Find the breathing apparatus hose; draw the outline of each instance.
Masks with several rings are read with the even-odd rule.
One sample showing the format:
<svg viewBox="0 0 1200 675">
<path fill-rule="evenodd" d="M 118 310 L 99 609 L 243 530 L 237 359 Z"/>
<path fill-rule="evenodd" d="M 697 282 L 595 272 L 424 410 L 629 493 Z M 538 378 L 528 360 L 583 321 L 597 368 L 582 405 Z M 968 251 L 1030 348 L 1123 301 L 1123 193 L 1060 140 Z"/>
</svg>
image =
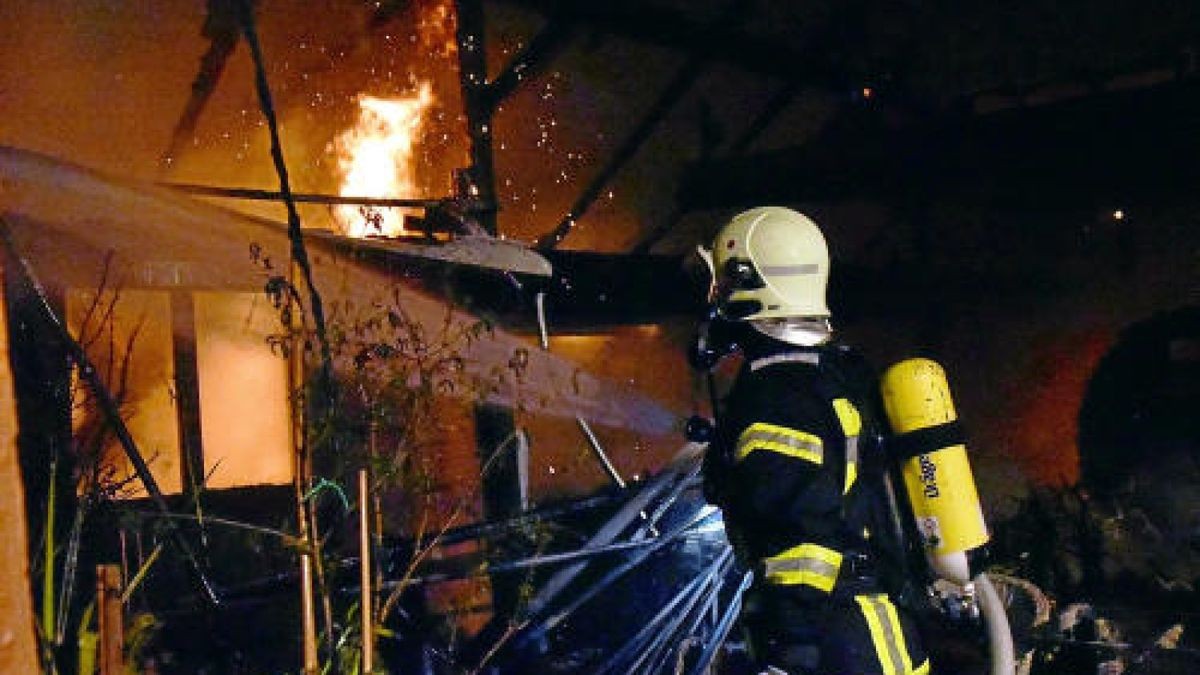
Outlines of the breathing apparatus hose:
<svg viewBox="0 0 1200 675">
<path fill-rule="evenodd" d="M 977 598 L 985 628 L 990 650 L 992 675 L 1014 675 L 1016 666 L 1014 649 L 1010 626 L 1003 602 L 991 581 L 985 573 L 980 573 L 973 580 L 976 590 Z"/>
</svg>

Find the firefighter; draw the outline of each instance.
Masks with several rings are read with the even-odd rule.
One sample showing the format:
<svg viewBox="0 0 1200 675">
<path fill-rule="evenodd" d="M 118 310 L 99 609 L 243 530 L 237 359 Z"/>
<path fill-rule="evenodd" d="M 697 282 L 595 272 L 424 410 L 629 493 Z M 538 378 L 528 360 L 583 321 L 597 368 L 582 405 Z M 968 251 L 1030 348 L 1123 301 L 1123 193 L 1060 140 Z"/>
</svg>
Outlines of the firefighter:
<svg viewBox="0 0 1200 675">
<path fill-rule="evenodd" d="M 834 345 L 825 294 L 829 270 L 828 248 L 820 230 L 806 215 L 781 207 L 760 207 L 738 214 L 719 232 L 706 259 L 713 271 L 712 310 L 692 353 L 695 365 L 710 368 L 724 355 L 739 350 L 744 358 L 738 375 L 720 408 L 716 433 L 705 458 L 706 494 L 723 510 L 727 533 L 741 559 L 755 571 L 755 580 L 745 597 L 742 618 L 757 668 L 770 673 L 837 673 L 902 675 L 931 672 L 910 616 L 895 601 L 896 578 L 904 576 L 903 554 L 881 544 L 887 539 L 888 503 L 884 493 L 885 464 L 877 442 L 882 417 L 877 382 L 864 362 L 848 349 Z"/>
</svg>

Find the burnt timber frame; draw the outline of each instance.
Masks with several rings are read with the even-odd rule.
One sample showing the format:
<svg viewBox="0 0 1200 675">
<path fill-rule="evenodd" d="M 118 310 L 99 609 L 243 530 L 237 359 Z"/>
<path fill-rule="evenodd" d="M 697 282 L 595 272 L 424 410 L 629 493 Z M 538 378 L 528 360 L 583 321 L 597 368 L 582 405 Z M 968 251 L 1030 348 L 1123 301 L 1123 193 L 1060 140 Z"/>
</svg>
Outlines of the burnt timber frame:
<svg viewBox="0 0 1200 675">
<path fill-rule="evenodd" d="M 799 51 L 777 44 L 764 43 L 740 32 L 738 27 L 755 3 L 728 2 L 714 21 L 698 23 L 678 12 L 626 1 L 610 3 L 523 3 L 547 17 L 547 25 L 489 82 L 486 55 L 484 0 L 456 0 L 459 77 L 470 145 L 470 166 L 465 169 L 466 184 L 456 187 L 471 213 L 489 234 L 498 235 L 494 161 L 492 143 L 493 116 L 502 102 L 517 90 L 525 76 L 539 74 L 572 37 L 576 26 L 582 24 L 624 36 L 683 49 L 691 54 L 606 163 L 585 186 L 569 210 L 552 230 L 537 239 L 536 248 L 547 251 L 557 246 L 618 173 L 634 157 L 655 130 L 714 60 L 732 61 L 755 72 L 785 77 L 788 83 L 831 72 L 824 57 L 824 39 L 812 41 Z M 512 493 L 502 477 L 515 475 L 512 457 L 502 457 L 491 474 L 483 476 L 486 516 L 493 517 L 511 514 L 514 506 L 503 496 Z M 748 146 L 791 101 L 797 89 L 793 84 L 785 84 L 734 143 L 733 152 Z M 476 424 L 488 428 L 488 438 L 503 436 L 502 430 L 516 431 L 510 411 L 502 425 L 495 411 L 481 407 L 475 411 Z M 639 243 L 637 252 L 643 252 L 679 219 L 674 215 L 666 225 L 653 231 L 652 237 Z M 493 450 L 480 444 L 481 459 L 489 458 Z M 663 32 L 662 26 L 675 26 L 675 30 Z"/>
<path fill-rule="evenodd" d="M 729 154 L 740 154 L 760 135 L 796 95 L 801 85 L 831 88 L 844 87 L 846 78 L 830 57 L 838 36 L 851 24 L 858 2 L 848 3 L 815 30 L 799 50 L 782 42 L 753 36 L 740 28 L 742 21 L 754 10 L 756 2 L 733 2 L 724 6 L 715 21 L 699 23 L 686 13 L 631 0 L 604 3 L 570 2 L 561 3 L 544 0 L 500 0 L 539 11 L 552 22 L 586 26 L 593 30 L 688 53 L 689 57 L 605 165 L 593 177 L 558 224 L 534 243 L 539 250 L 551 250 L 560 243 L 601 193 L 651 136 L 652 131 L 687 93 L 712 62 L 728 63 L 752 73 L 783 79 L 783 87 L 773 95 L 728 150 Z M 644 253 L 676 224 L 683 213 L 678 209 L 635 244 L 631 252 Z"/>
</svg>

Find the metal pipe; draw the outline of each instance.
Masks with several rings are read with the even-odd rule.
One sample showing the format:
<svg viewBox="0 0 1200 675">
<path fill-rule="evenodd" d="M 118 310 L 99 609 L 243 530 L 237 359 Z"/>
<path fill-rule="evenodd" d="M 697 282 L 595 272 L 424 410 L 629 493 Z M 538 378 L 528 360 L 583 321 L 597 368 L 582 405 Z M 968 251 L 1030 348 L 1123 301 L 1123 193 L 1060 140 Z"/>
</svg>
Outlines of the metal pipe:
<svg viewBox="0 0 1200 675">
<path fill-rule="evenodd" d="M 354 205 L 380 207 L 411 208 L 432 208 L 442 204 L 442 199 L 396 198 L 382 198 L 332 195 L 311 193 L 290 193 L 291 200 L 298 203 L 309 203 L 331 205 Z M 185 193 L 203 196 L 250 200 L 279 201 L 285 195 L 280 191 L 245 188 L 211 186 L 185 183 L 161 182 L 157 185 Z"/>
<path fill-rule="evenodd" d="M 746 571 L 743 576 L 740 584 L 709 641 L 706 645 L 700 657 L 694 665 L 689 675 L 702 675 L 706 672 L 714 657 L 718 648 L 723 644 L 741 610 L 743 595 L 750 585 L 753 579 L 753 572 Z"/>
<path fill-rule="evenodd" d="M 484 567 L 475 566 L 464 573 L 439 572 L 413 578 L 404 583 L 414 586 L 466 578 L 519 571 L 531 568 L 568 562 L 614 553 L 652 546 L 658 543 L 658 539 L 648 539 L 634 542 L 625 542 L 592 548 L 586 547 L 574 550 L 551 554 L 546 554 L 498 563 L 490 563 Z M 397 587 L 398 581 L 384 584 L 385 588 L 391 589 Z"/>
<path fill-rule="evenodd" d="M 669 601 L 620 649 L 596 672 L 601 673 L 609 672 L 622 665 L 624 660 L 632 656 L 656 632 L 656 645 L 668 640 L 674 635 L 677 628 L 691 613 L 700 599 L 704 597 L 702 589 L 725 565 L 730 558 L 731 551 L 727 550 L 722 552 L 715 561 L 694 578 Z M 658 649 L 652 647 L 644 651 L 624 672 L 636 672 L 638 665 Z M 666 630 L 658 630 L 658 625 L 665 622 L 667 626 Z M 679 612 L 675 611 L 681 604 L 685 605 Z"/>
<path fill-rule="evenodd" d="M 491 563 L 484 567 L 472 566 L 470 571 L 462 573 L 438 572 L 410 579 L 406 584 L 419 585 L 472 577 L 511 572 L 537 567 L 591 558 L 607 554 L 653 547 L 655 550 L 681 536 L 705 518 L 706 515 L 692 520 L 661 536 L 593 547 L 587 546 L 570 551 L 540 555 L 497 563 Z M 398 586 L 396 582 L 382 584 L 383 588 L 392 589 Z"/>
<path fill-rule="evenodd" d="M 672 652 L 683 646 L 692 635 L 690 630 L 680 632 L 680 627 L 688 617 L 692 615 L 701 600 L 705 600 L 710 604 L 717 594 L 710 589 L 702 589 L 695 593 L 685 608 L 674 616 L 669 622 L 666 628 L 631 665 L 629 672 L 654 673 L 661 672 L 660 663 L 670 656 Z"/>
<path fill-rule="evenodd" d="M 706 593 L 706 602 L 692 618 L 683 634 L 689 636 L 694 636 L 699 625 L 706 619 L 710 619 L 715 626 L 720 621 L 719 605 L 721 589 L 724 585 L 723 577 L 733 563 L 731 559 L 725 569 L 721 571 L 719 575 L 710 582 L 711 587 Z M 656 659 L 652 660 L 646 672 L 653 673 L 662 672 L 661 668 L 667 654 L 663 654 Z M 677 664 L 685 654 L 681 652 L 676 654 Z M 726 545 L 725 551 L 732 553 L 732 547 Z M 682 672 L 682 668 L 678 668 L 673 672 Z"/>
<path fill-rule="evenodd" d="M 545 299 L 546 295 L 545 291 L 540 291 L 535 295 L 535 300 L 540 340 L 540 345 L 543 350 L 549 350 L 548 332 L 548 328 L 545 309 Z"/>
<path fill-rule="evenodd" d="M 667 488 L 673 475 L 672 471 L 666 471 L 649 482 L 612 517 L 600 529 L 588 542 L 589 546 L 606 544 L 614 540 L 644 508 L 650 501 Z M 585 567 L 587 563 L 579 562 L 561 570 L 552 577 L 546 583 L 528 603 L 525 614 L 529 617 L 534 617 L 541 613 L 549 604 Z"/>
<path fill-rule="evenodd" d="M 545 507 L 508 519 L 474 524 L 448 530 L 444 535 L 437 533 L 426 535 L 419 540 L 403 540 L 399 543 L 392 544 L 390 548 L 403 551 L 413 547 L 423 547 L 435 542 L 442 544 L 451 544 L 466 540 L 500 536 L 512 530 L 523 529 L 532 525 L 564 516 L 603 507 L 619 500 L 621 493 L 614 492 L 585 498 L 567 504 Z"/>
<path fill-rule="evenodd" d="M 690 521 L 664 536 L 648 540 L 652 542 L 649 546 L 635 551 L 626 562 L 609 572 L 602 578 L 591 586 L 578 597 L 556 614 L 548 618 L 543 624 L 545 630 L 551 629 L 569 617 L 575 610 L 594 597 L 627 572 L 641 563 L 650 555 L 657 551 L 688 529 L 689 529 L 705 518 L 701 517 Z"/>
<path fill-rule="evenodd" d="M 517 468 L 519 509 L 522 513 L 529 509 L 529 475 L 530 453 L 529 437 L 524 429 L 517 429 L 516 434 L 516 460 Z"/>
<path fill-rule="evenodd" d="M 587 422 L 580 417 L 576 417 L 577 423 L 587 439 L 589 446 L 598 457 L 606 472 L 617 486 L 622 489 L 626 489 L 627 484 L 617 471 L 609 459 L 598 439 L 593 432 Z M 653 536 L 657 536 L 658 532 L 648 515 L 643 509 L 638 514 L 647 525 L 640 531 L 643 535 L 647 532 Z"/>
<path fill-rule="evenodd" d="M 675 503 L 684 490 L 696 484 L 696 478 L 702 468 L 701 464 L 697 464 L 684 474 L 682 478 L 678 481 L 667 496 L 644 521 L 646 521 L 639 533 L 657 535 L 656 525 L 669 508 Z"/>
<path fill-rule="evenodd" d="M 624 489 L 627 487 L 626 483 L 614 467 L 597 438 L 586 421 L 580 417 L 576 416 L 576 421 L 579 427 L 587 439 L 589 446 L 600 461 L 606 472 L 612 480 L 619 488 Z"/>
</svg>

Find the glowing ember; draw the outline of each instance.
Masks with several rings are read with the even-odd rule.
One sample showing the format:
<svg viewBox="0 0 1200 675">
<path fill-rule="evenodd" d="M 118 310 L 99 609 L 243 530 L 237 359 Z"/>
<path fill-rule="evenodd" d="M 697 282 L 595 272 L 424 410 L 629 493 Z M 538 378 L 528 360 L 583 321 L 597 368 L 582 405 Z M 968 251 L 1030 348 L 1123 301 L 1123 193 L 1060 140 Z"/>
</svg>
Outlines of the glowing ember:
<svg viewBox="0 0 1200 675">
<path fill-rule="evenodd" d="M 425 81 L 412 97 L 386 98 L 363 95 L 359 97 L 360 114 L 355 126 L 339 134 L 333 143 L 343 177 L 340 189 L 341 196 L 388 198 L 405 198 L 416 196 L 416 186 L 413 153 L 425 116 L 433 101 L 431 86 Z M 335 209 L 335 218 L 344 233 L 358 237 L 372 235 L 398 236 L 404 232 L 402 210 L 393 208 L 380 209 L 343 204 Z"/>
</svg>

